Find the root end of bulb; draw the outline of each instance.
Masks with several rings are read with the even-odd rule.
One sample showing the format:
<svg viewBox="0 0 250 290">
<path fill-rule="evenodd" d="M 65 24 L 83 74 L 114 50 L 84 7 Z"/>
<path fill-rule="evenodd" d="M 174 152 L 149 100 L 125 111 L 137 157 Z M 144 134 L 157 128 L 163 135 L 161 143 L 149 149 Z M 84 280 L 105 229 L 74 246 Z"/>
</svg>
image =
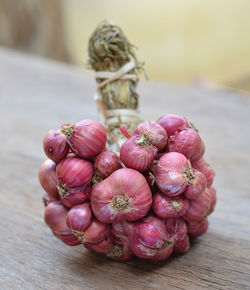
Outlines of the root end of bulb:
<svg viewBox="0 0 250 290">
<path fill-rule="evenodd" d="M 68 193 L 68 191 L 65 185 L 64 185 L 59 182 L 58 182 L 57 186 L 56 186 L 60 195 L 64 198 L 67 197 Z"/>
<path fill-rule="evenodd" d="M 177 201 L 173 201 L 172 203 L 171 201 L 171 205 L 174 210 L 179 210 L 181 208 L 181 204 Z"/>
<path fill-rule="evenodd" d="M 129 204 L 128 199 L 123 195 L 117 195 L 113 198 L 112 203 L 112 207 L 117 211 L 123 211 L 127 209 Z"/>
<path fill-rule="evenodd" d="M 98 172 L 98 170 L 96 170 L 92 178 L 92 185 L 93 187 L 99 183 L 103 181 L 103 180 Z"/>
<path fill-rule="evenodd" d="M 68 139 L 74 134 L 75 129 L 75 125 L 71 125 L 69 126 L 65 126 L 65 127 L 61 129 L 61 133 Z"/>
<path fill-rule="evenodd" d="M 147 147 L 151 145 L 151 137 L 149 133 L 150 132 L 144 132 L 136 142 L 136 144 L 142 147 Z"/>
<path fill-rule="evenodd" d="M 111 258 L 113 259 L 117 259 L 116 258 L 121 256 L 123 252 L 123 246 L 119 244 L 114 244 L 108 251 L 106 255 Z"/>
<path fill-rule="evenodd" d="M 84 233 L 74 230 L 71 230 L 74 235 L 76 236 L 79 241 L 83 243 L 84 241 Z"/>
<path fill-rule="evenodd" d="M 175 241 L 171 238 L 165 242 L 162 247 L 162 249 L 171 248 L 173 246 L 174 242 Z"/>
<path fill-rule="evenodd" d="M 193 184 L 193 183 L 196 178 L 196 176 L 190 167 L 186 167 L 185 169 L 184 167 L 184 174 L 188 185 Z"/>
</svg>

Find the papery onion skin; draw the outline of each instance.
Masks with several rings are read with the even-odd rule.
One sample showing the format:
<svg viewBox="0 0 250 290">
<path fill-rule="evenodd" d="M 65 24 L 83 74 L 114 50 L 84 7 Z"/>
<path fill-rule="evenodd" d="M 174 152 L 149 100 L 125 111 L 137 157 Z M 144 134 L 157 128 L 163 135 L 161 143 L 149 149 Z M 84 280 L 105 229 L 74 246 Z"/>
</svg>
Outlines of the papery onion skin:
<svg viewBox="0 0 250 290">
<path fill-rule="evenodd" d="M 72 231 L 76 231 L 82 233 L 88 228 L 91 222 L 92 218 L 92 214 L 89 203 L 85 203 L 72 207 L 67 214 L 66 218 L 66 222 L 69 227 Z"/>
<path fill-rule="evenodd" d="M 43 145 L 44 151 L 48 158 L 52 160 L 56 163 L 57 163 L 66 157 L 69 151 L 69 146 L 64 136 L 61 134 L 59 129 L 51 129 L 45 136 L 43 140 Z"/>
<path fill-rule="evenodd" d="M 113 172 L 121 168 L 122 168 L 122 164 L 118 156 L 113 152 L 107 151 L 105 152 L 101 152 L 97 157 L 95 160 L 94 165 L 94 169 L 101 178 L 104 179 L 111 175 Z"/>
<path fill-rule="evenodd" d="M 189 207 L 189 200 L 182 195 L 174 197 L 171 198 L 160 192 L 158 192 L 154 195 L 153 199 L 152 206 L 154 212 L 158 217 L 165 218 L 177 218 L 183 216 L 187 211 Z"/>
<path fill-rule="evenodd" d="M 148 136 L 150 140 L 150 143 L 158 149 L 159 151 L 165 148 L 167 144 L 168 138 L 168 136 L 164 128 L 159 124 L 153 121 L 146 121 L 142 123 L 138 125 L 138 126 L 133 133 L 132 136 L 139 135 L 139 136 L 146 133 Z"/>
<path fill-rule="evenodd" d="M 190 240 L 188 235 L 186 235 L 183 240 L 181 240 L 175 243 L 174 248 L 174 253 L 176 253 L 180 254 L 184 253 L 188 251 L 190 247 Z"/>
<path fill-rule="evenodd" d="M 152 260 L 157 261 L 163 260 L 170 256 L 173 250 L 174 242 L 171 237 L 168 233 L 164 224 L 163 220 L 152 215 L 150 215 L 145 218 L 139 221 L 135 222 L 127 222 L 128 227 L 129 237 L 132 250 L 137 257 L 143 258 Z"/>
<path fill-rule="evenodd" d="M 171 219 L 166 219 L 164 220 L 167 232 L 168 232 L 174 241 L 175 242 L 182 241 L 187 234 L 187 226 L 185 221 L 181 218 L 169 218 Z"/>
<path fill-rule="evenodd" d="M 155 177 L 151 171 L 148 171 L 144 173 L 144 175 L 147 181 L 152 193 L 155 194 L 158 190 L 155 180 Z"/>
<path fill-rule="evenodd" d="M 195 199 L 199 197 L 206 188 L 207 186 L 207 180 L 205 176 L 202 172 L 195 169 L 193 171 L 195 175 L 195 178 L 192 184 L 187 186 L 187 188 L 185 192 L 184 191 L 185 196 L 189 199 Z"/>
<path fill-rule="evenodd" d="M 137 143 L 140 142 L 140 137 L 139 135 L 135 135 L 123 143 L 120 149 L 120 157 L 121 161 L 125 164 L 126 167 L 135 169 L 139 171 L 143 172 L 150 168 L 153 163 L 157 150 L 154 146 L 150 144 L 146 145 L 141 145 Z"/>
<path fill-rule="evenodd" d="M 159 160 L 156 167 L 156 183 L 161 192 L 171 197 L 179 195 L 185 191 L 187 185 L 192 184 L 195 176 L 191 168 L 191 164 L 187 158 L 183 154 L 176 152 L 169 152 L 162 156 Z"/>
<path fill-rule="evenodd" d="M 62 126 L 61 129 L 62 134 L 64 134 L 73 152 L 78 156 L 85 158 L 90 158 L 95 156 L 105 149 L 107 137 L 105 129 L 102 124 L 95 120 L 86 119 L 88 120 L 83 120 L 78 122 L 74 125 L 70 126 Z"/>
<path fill-rule="evenodd" d="M 56 167 L 56 174 L 57 178 L 60 183 L 61 184 L 67 188 L 79 187 L 90 183 L 93 175 L 93 166 L 89 161 L 79 158 L 74 157 L 70 157 L 62 160 Z"/>
<path fill-rule="evenodd" d="M 60 195 L 60 200 L 63 204 L 64 206 L 68 208 L 72 208 L 74 206 L 85 202 L 90 200 L 90 196 L 92 189 L 92 187 L 88 186 L 82 186 L 84 187 L 80 187 L 67 189 L 67 194 L 65 197 L 61 196 Z"/>
<path fill-rule="evenodd" d="M 93 212 L 96 218 L 102 222 L 107 223 L 111 223 L 115 221 L 120 221 L 124 220 L 133 221 L 137 220 L 145 216 L 148 212 L 152 203 L 152 194 L 145 178 L 142 174 L 135 170 L 127 168 L 123 168 L 116 171 L 103 181 L 94 187 L 91 194 L 91 204 Z"/>
<path fill-rule="evenodd" d="M 157 122 L 158 123 L 164 128 L 167 133 L 169 137 L 175 134 L 175 133 L 188 128 L 190 127 L 189 124 L 188 120 L 184 117 L 173 114 L 167 114 L 158 119 Z"/>
<path fill-rule="evenodd" d="M 168 144 L 168 148 L 169 152 L 177 152 L 181 153 L 188 158 L 191 162 L 195 162 L 199 160 L 204 155 L 205 151 L 204 143 L 203 142 L 198 133 L 193 129 L 186 129 L 181 131 L 170 137 L 169 143 Z"/>
<path fill-rule="evenodd" d="M 40 183 L 43 188 L 51 197 L 51 198 L 58 199 L 58 191 L 56 185 L 57 187 L 56 168 L 56 164 L 52 161 L 48 159 L 49 160 L 44 161 L 41 166 L 40 165 L 38 176 L 39 174 L 39 179 Z"/>
<path fill-rule="evenodd" d="M 214 171 L 206 161 L 202 158 L 193 164 L 193 167 L 200 171 L 206 176 L 207 182 L 207 186 L 208 188 L 211 187 L 212 184 L 215 176 L 215 172 Z"/>
<path fill-rule="evenodd" d="M 156 172 L 156 168 L 158 161 L 155 160 L 152 165 L 148 170 L 148 171 L 145 172 L 144 175 L 147 181 L 149 186 L 150 186 L 151 191 L 153 194 L 157 192 L 158 191 L 159 191 L 156 184 L 155 174 Z"/>
<path fill-rule="evenodd" d="M 191 239 L 195 239 L 199 237 L 205 233 L 206 233 L 208 229 L 209 223 L 207 218 L 203 219 L 205 220 L 194 222 L 187 222 L 188 234 Z"/>
<path fill-rule="evenodd" d="M 204 192 L 196 199 L 192 200 L 190 200 L 189 207 L 188 211 L 186 213 L 183 217 L 185 220 L 190 221 L 198 221 L 202 220 L 208 215 L 210 207 L 211 201 L 211 196 L 207 187 Z"/>
</svg>

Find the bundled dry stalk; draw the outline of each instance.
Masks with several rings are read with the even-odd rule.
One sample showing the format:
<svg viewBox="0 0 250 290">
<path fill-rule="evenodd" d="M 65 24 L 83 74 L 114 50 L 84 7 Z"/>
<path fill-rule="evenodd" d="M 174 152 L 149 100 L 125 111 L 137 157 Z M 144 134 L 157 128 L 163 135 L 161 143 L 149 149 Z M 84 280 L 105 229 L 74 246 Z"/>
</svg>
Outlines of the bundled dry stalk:
<svg viewBox="0 0 250 290">
<path fill-rule="evenodd" d="M 99 110 L 101 110 L 105 120 L 105 125 L 109 134 L 109 149 L 115 152 L 119 152 L 121 144 L 124 142 L 125 138 L 119 129 L 121 125 L 125 126 L 128 132 L 132 133 L 135 128 L 141 121 L 137 114 L 139 97 L 136 91 L 136 87 L 138 83 L 138 75 L 143 65 L 139 63 L 134 52 L 134 46 L 128 40 L 121 29 L 117 26 L 105 20 L 104 19 L 97 27 L 91 36 L 89 41 L 88 54 L 88 62 L 96 72 L 96 78 L 98 85 L 98 96 L 97 101 Z"/>
</svg>

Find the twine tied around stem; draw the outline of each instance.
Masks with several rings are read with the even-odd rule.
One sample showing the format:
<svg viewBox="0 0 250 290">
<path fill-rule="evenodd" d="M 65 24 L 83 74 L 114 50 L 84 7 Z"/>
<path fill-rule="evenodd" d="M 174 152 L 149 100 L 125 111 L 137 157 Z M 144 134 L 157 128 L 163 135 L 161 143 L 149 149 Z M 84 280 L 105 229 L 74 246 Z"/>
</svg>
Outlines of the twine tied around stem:
<svg viewBox="0 0 250 290">
<path fill-rule="evenodd" d="M 138 78 L 136 74 L 128 74 L 128 71 L 129 72 L 137 66 L 134 62 L 135 61 L 130 61 L 122 66 L 119 70 L 115 72 L 105 71 L 96 71 L 96 79 L 100 79 L 104 81 L 98 84 L 97 89 L 97 94 L 95 95 L 95 99 L 97 103 L 98 108 L 102 113 L 106 122 L 113 115 L 112 113 L 116 114 L 117 110 L 107 110 L 102 100 L 102 94 L 101 89 L 108 84 L 118 80 L 131 80 L 137 82 Z M 131 114 L 131 111 L 136 112 L 136 110 L 128 109 L 124 109 L 124 113 L 128 113 L 128 110 Z M 119 113 L 122 113 L 123 109 L 119 109 Z"/>
</svg>

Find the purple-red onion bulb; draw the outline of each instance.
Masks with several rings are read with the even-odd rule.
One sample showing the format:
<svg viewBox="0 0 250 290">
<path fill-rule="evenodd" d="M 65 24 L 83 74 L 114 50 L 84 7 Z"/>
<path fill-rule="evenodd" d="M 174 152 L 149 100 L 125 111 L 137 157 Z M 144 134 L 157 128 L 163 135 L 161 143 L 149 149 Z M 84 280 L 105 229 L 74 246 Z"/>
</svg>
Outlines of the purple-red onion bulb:
<svg viewBox="0 0 250 290">
<path fill-rule="evenodd" d="M 158 217 L 165 218 L 177 218 L 183 216 L 187 211 L 189 207 L 189 200 L 182 195 L 174 197 L 171 198 L 160 192 L 158 192 L 154 195 L 153 200 L 152 207 L 154 212 Z"/>
<path fill-rule="evenodd" d="M 204 144 L 198 133 L 193 129 L 186 129 L 181 131 L 170 137 L 168 145 L 168 148 L 169 152 L 177 152 L 181 153 L 188 158 L 191 162 L 195 162 L 199 160 L 204 155 L 205 149 Z"/>
<path fill-rule="evenodd" d="M 38 174 L 40 183 L 44 190 L 54 199 L 58 199 L 57 181 L 56 174 L 56 165 L 53 161 L 49 160 L 47 160 L 43 162 L 39 169 L 39 173 Z"/>
<path fill-rule="evenodd" d="M 57 163 L 66 157 L 69 151 L 69 146 L 65 138 L 61 133 L 59 129 L 53 129 L 48 132 L 45 136 L 43 140 L 43 145 L 44 151 L 48 158 L 52 160 L 56 163 Z"/>
<path fill-rule="evenodd" d="M 104 150 L 106 143 L 107 137 L 105 129 L 102 124 L 97 121 L 86 119 L 88 120 L 83 120 L 73 125 L 68 126 L 63 124 L 61 127 L 61 133 L 64 135 L 72 150 L 77 156 L 84 158 L 90 158 L 95 156 Z"/>
<path fill-rule="evenodd" d="M 177 152 L 169 152 L 162 156 L 159 160 L 156 167 L 156 183 L 161 192 L 165 194 L 170 197 L 179 195 L 185 191 L 188 185 L 192 184 L 195 178 L 195 175 L 192 169 L 190 161 L 182 154 Z"/>
<path fill-rule="evenodd" d="M 152 203 L 152 194 L 145 178 L 142 174 L 135 170 L 126 168 L 123 168 L 116 171 L 103 181 L 96 185 L 93 189 L 91 195 L 91 204 L 93 212 L 96 218 L 102 222 L 107 223 L 111 223 L 117 221 L 124 221 L 122 220 L 134 221 L 144 217 L 148 212 Z"/>
</svg>

